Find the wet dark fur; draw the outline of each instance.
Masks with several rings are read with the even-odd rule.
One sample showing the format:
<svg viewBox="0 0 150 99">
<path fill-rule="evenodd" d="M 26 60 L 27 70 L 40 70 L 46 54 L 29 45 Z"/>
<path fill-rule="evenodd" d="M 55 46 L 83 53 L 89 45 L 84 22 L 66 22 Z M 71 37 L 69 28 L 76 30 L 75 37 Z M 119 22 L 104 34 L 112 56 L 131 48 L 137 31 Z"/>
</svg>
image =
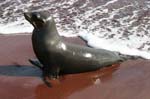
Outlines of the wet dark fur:
<svg viewBox="0 0 150 99">
<path fill-rule="evenodd" d="M 50 15 L 46 12 L 33 12 L 29 13 L 25 13 L 24 15 L 27 20 L 34 26 L 34 30 L 32 36 L 32 41 L 33 49 L 39 61 L 29 60 L 32 64 L 40 68 L 43 72 L 43 79 L 48 86 L 49 84 L 46 78 L 55 78 L 55 79 L 59 77 L 59 75 L 65 74 L 78 73 L 96 70 L 100 68 L 109 66 L 115 63 L 117 63 L 121 61 L 122 59 L 116 53 L 101 49 L 96 49 L 88 47 L 78 45 L 69 43 L 70 42 L 64 42 L 59 35 L 56 28 L 55 22 L 53 18 L 48 18 L 49 16 Z"/>
</svg>

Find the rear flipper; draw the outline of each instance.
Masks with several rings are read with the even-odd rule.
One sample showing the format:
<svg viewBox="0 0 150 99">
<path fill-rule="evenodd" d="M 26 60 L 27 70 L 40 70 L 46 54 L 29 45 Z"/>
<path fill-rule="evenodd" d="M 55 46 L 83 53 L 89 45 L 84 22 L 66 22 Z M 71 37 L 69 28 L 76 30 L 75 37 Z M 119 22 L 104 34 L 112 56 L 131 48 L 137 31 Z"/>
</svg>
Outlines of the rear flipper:
<svg viewBox="0 0 150 99">
<path fill-rule="evenodd" d="M 43 65 L 36 59 L 32 60 L 34 59 L 29 59 L 29 62 L 35 66 L 41 69 L 43 68 Z"/>
<path fill-rule="evenodd" d="M 145 58 L 138 56 L 131 55 L 127 55 L 119 53 L 118 54 L 122 59 L 122 61 L 131 60 L 144 59 L 145 61 Z"/>
</svg>

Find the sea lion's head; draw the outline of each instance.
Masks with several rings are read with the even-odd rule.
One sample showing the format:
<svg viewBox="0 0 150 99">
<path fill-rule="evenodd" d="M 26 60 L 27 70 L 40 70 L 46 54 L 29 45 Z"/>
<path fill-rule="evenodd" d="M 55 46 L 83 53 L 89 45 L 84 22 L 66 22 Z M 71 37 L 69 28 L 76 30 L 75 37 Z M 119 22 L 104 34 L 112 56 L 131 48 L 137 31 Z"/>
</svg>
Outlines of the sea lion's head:
<svg viewBox="0 0 150 99">
<path fill-rule="evenodd" d="M 29 21 L 35 28 L 40 28 L 46 25 L 48 21 L 49 21 L 53 18 L 51 17 L 50 19 L 49 14 L 48 12 L 28 12 L 24 13 L 24 15 L 25 19 Z"/>
</svg>

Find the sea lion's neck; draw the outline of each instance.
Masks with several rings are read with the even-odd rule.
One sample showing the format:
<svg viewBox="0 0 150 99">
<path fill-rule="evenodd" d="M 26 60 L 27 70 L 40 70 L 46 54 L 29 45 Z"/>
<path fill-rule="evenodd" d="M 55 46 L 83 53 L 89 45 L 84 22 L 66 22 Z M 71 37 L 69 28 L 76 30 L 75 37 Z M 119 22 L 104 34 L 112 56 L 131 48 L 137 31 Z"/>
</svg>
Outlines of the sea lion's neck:
<svg viewBox="0 0 150 99">
<path fill-rule="evenodd" d="M 56 24 L 53 18 L 50 19 L 45 21 L 42 26 L 38 27 L 34 27 L 34 30 L 32 38 L 35 40 L 33 41 L 37 41 L 35 43 L 39 42 L 45 44 L 51 44 L 49 45 L 58 44 L 60 42 L 62 42 L 60 35 L 58 33 L 57 29 Z"/>
<path fill-rule="evenodd" d="M 55 23 L 49 23 L 51 22 L 47 23 L 47 25 L 45 29 L 46 30 L 45 35 L 46 36 L 49 38 L 54 39 L 60 39 L 61 38 L 59 34 L 58 33 Z"/>
<path fill-rule="evenodd" d="M 44 26 L 39 28 L 35 28 L 33 34 L 33 38 L 36 39 L 36 40 L 44 43 L 45 41 L 46 44 L 51 43 L 53 44 L 54 42 L 55 44 L 61 42 L 62 41 L 60 35 L 58 33 L 56 26 L 54 22 L 47 22 Z"/>
</svg>

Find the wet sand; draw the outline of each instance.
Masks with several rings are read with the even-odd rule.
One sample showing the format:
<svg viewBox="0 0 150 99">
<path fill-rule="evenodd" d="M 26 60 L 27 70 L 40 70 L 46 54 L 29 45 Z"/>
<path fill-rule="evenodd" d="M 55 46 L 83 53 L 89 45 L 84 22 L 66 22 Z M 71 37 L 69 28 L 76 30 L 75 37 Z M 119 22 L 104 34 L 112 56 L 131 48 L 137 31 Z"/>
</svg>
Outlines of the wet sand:
<svg viewBox="0 0 150 99">
<path fill-rule="evenodd" d="M 29 58 L 35 58 L 32 48 L 30 37 L 30 35 L 0 35 L 0 97 L 3 99 L 149 99 L 150 95 L 150 60 L 137 60 L 133 61 L 129 60 L 119 65 L 114 65 L 110 67 L 95 71 L 91 72 L 76 74 L 66 75 L 62 77 L 58 80 L 51 80 L 52 85 L 51 89 L 45 85 L 41 79 L 41 71 L 37 68 L 31 65 L 28 61 Z M 68 41 L 79 44 L 85 44 L 81 39 L 77 38 L 63 38 Z"/>
</svg>

